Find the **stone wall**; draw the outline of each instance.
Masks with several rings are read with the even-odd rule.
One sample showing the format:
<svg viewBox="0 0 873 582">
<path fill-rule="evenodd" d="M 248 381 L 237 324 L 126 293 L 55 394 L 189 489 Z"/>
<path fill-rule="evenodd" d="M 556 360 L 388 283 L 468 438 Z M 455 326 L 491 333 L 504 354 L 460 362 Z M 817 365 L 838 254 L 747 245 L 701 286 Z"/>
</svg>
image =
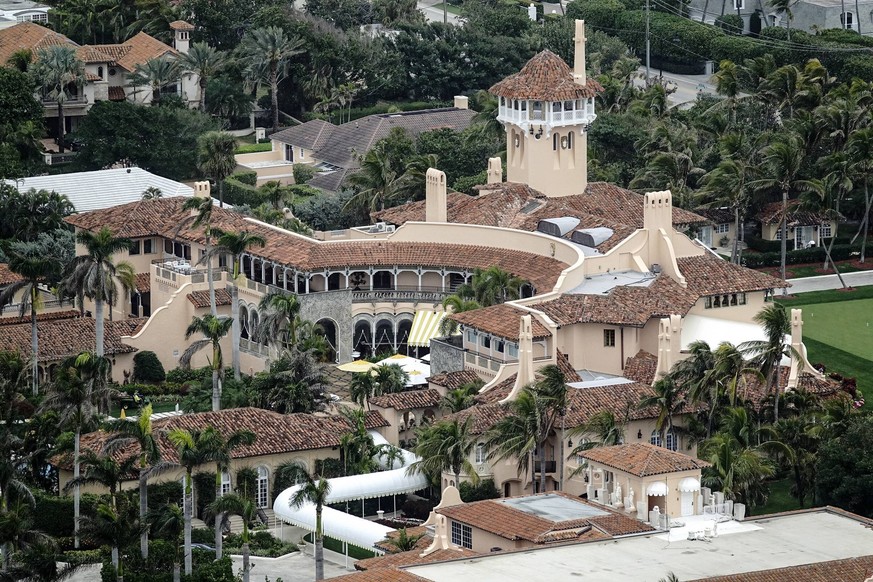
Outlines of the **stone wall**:
<svg viewBox="0 0 873 582">
<path fill-rule="evenodd" d="M 336 327 L 338 358 L 339 363 L 344 363 L 352 360 L 354 323 L 352 317 L 352 290 L 342 290 L 320 293 L 298 295 L 298 299 L 301 306 L 300 313 L 300 318 L 317 323 L 324 319 L 332 320 Z"/>
<path fill-rule="evenodd" d="M 448 372 L 461 371 L 464 369 L 464 350 L 460 345 L 460 341 L 455 345 L 449 340 L 431 340 L 430 347 L 430 358 L 431 374 L 434 375 Z M 455 339 L 460 340 L 458 335 Z"/>
</svg>

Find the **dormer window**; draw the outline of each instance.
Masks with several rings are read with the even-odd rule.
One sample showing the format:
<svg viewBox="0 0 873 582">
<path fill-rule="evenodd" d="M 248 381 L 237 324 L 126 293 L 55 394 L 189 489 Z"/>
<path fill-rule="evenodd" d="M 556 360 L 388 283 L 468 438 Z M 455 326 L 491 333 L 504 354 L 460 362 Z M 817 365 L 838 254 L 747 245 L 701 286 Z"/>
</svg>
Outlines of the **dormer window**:
<svg viewBox="0 0 873 582">
<path fill-rule="evenodd" d="M 98 65 L 97 74 L 100 78 L 102 81 L 104 78 L 103 71 L 103 67 Z"/>
</svg>

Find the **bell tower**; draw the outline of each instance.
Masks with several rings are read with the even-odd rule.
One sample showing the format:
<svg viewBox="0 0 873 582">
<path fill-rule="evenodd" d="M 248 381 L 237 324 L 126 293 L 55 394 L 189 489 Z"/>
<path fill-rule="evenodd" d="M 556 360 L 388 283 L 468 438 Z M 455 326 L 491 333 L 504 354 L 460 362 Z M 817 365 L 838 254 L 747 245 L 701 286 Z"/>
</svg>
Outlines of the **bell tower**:
<svg viewBox="0 0 873 582">
<path fill-rule="evenodd" d="M 490 92 L 498 98 L 498 120 L 505 126 L 507 138 L 507 181 L 524 183 L 550 197 L 558 197 L 584 193 L 587 186 L 587 128 L 595 120 L 594 97 L 603 89 L 597 81 L 587 79 L 585 69 L 585 44 L 584 21 L 576 20 L 575 25 L 575 59 L 573 71 L 559 56 L 547 50 L 535 55 L 519 72 L 510 76 L 491 87 Z"/>
</svg>

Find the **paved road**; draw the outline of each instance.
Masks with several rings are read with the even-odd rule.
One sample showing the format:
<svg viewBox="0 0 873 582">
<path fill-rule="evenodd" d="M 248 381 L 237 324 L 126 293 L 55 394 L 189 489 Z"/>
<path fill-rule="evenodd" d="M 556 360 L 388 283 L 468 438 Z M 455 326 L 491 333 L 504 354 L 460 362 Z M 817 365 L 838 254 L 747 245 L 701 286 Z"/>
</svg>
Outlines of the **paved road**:
<svg viewBox="0 0 873 582">
<path fill-rule="evenodd" d="M 793 279 L 788 279 L 792 285 L 789 289 L 790 294 L 802 293 L 812 291 L 828 290 L 842 288 L 837 276 L 832 274 L 812 277 Z M 855 287 L 873 285 L 873 271 L 863 271 L 843 274 L 843 278 L 848 286 Z"/>
<path fill-rule="evenodd" d="M 434 6 L 440 4 L 442 0 L 420 0 L 417 5 L 418 9 L 424 12 L 427 22 L 443 22 L 444 18 L 444 13 L 442 8 L 434 8 Z M 460 20 L 458 16 L 452 14 L 451 12 L 447 12 L 447 20 L 449 24 L 460 24 Z"/>
</svg>

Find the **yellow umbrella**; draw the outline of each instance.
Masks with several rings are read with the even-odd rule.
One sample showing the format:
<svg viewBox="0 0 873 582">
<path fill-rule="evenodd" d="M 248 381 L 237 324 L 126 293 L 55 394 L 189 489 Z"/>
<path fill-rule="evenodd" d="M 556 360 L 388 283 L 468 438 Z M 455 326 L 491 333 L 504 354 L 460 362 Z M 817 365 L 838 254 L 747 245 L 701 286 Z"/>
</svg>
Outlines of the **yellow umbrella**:
<svg viewBox="0 0 873 582">
<path fill-rule="evenodd" d="M 376 365 L 365 360 L 357 360 L 352 362 L 336 366 L 338 369 L 344 371 L 349 372 L 362 373 L 368 371 Z"/>
</svg>

